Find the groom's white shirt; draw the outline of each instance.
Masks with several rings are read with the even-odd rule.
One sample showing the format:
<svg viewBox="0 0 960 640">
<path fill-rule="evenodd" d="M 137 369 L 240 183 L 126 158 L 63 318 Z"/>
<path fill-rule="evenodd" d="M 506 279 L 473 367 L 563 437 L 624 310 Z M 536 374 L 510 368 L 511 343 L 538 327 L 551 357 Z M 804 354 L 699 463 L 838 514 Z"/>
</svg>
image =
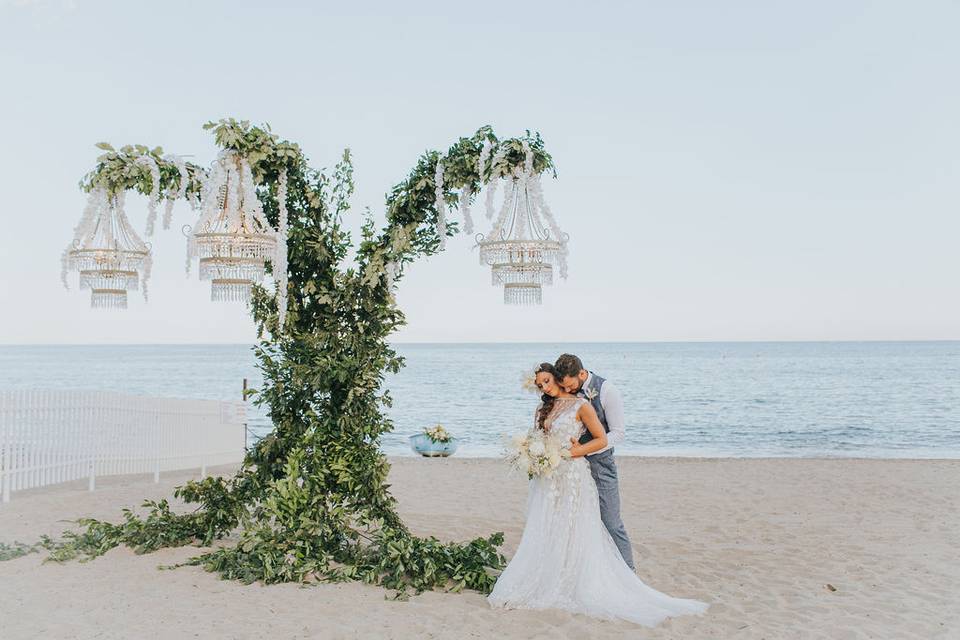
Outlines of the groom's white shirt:
<svg viewBox="0 0 960 640">
<path fill-rule="evenodd" d="M 607 379 L 600 388 L 599 399 L 604 411 L 609 429 L 607 436 L 608 443 L 606 447 L 590 455 L 595 455 L 611 448 L 625 440 L 625 423 L 623 402 L 620 391 Z M 587 387 L 594 375 L 590 372 L 582 387 Z"/>
</svg>

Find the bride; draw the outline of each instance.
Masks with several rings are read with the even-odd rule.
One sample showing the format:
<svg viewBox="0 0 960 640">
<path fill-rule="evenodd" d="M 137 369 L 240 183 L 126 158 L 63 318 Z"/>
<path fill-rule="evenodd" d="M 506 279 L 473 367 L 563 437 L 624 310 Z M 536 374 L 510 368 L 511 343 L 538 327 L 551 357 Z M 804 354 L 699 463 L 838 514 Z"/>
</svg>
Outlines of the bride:
<svg viewBox="0 0 960 640">
<path fill-rule="evenodd" d="M 544 397 L 536 415 L 536 427 L 572 442 L 570 460 L 562 462 L 550 477 L 537 476 L 530 480 L 525 529 L 517 551 L 497 581 L 488 601 L 494 607 L 529 609 L 559 609 L 605 619 L 621 619 L 653 627 L 669 617 L 704 612 L 709 605 L 698 601 L 671 597 L 644 584 L 625 563 L 616 545 L 601 521 L 597 489 L 584 456 L 606 447 L 606 432 L 590 402 L 565 392 L 558 384 L 552 364 L 544 363 L 537 368 L 536 383 Z M 584 429 L 595 437 L 584 445 L 576 443 Z"/>
</svg>

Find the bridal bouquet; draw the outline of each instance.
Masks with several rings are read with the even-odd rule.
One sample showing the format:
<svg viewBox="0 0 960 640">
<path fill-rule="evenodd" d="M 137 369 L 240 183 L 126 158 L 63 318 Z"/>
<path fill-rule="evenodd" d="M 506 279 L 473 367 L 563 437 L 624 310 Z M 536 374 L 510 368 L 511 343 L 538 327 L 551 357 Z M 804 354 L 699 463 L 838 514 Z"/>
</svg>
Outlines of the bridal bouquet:
<svg viewBox="0 0 960 640">
<path fill-rule="evenodd" d="M 527 474 L 529 478 L 540 476 L 550 476 L 564 460 L 570 458 L 569 442 L 564 442 L 560 439 L 538 429 L 533 429 L 525 433 L 513 436 L 507 443 L 505 457 L 508 463 L 514 468 Z"/>
</svg>

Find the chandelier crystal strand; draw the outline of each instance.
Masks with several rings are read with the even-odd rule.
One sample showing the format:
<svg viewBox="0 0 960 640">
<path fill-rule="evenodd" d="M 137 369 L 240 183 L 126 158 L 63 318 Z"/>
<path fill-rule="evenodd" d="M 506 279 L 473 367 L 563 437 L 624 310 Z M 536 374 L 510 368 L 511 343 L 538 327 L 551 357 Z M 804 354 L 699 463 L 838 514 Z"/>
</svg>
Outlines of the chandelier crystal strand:
<svg viewBox="0 0 960 640">
<path fill-rule="evenodd" d="M 526 180 L 527 174 L 522 172 L 516 171 L 519 175 L 514 176 L 514 183 L 516 186 L 516 191 L 519 196 L 517 206 L 517 211 L 515 216 L 516 232 L 516 238 L 529 238 L 528 225 L 530 221 L 529 200 L 529 195 L 527 189 Z"/>
<path fill-rule="evenodd" d="M 150 245 L 142 241 L 139 242 L 146 248 L 146 252 L 141 263 L 141 290 L 145 301 L 148 301 L 148 294 L 149 280 L 152 269 L 152 257 L 150 251 Z M 120 192 L 117 196 L 117 210 L 116 214 L 120 224 L 119 227 L 125 235 L 132 233 L 135 235 L 133 228 L 128 219 L 124 207 L 126 192 Z M 134 286 L 129 289 L 135 289 L 138 287 Z M 141 240 L 137 236 L 136 240 Z"/>
<path fill-rule="evenodd" d="M 191 258 L 198 258 L 200 279 L 211 280 L 211 300 L 216 301 L 238 301 L 249 302 L 253 283 L 262 281 L 265 273 L 265 260 L 275 260 L 277 253 L 277 234 L 267 221 L 258 198 L 249 163 L 234 151 L 226 150 L 220 154 L 212 167 L 205 185 L 200 218 L 191 233 L 188 245 Z"/>
<path fill-rule="evenodd" d="M 142 294 L 145 301 L 148 301 L 149 287 L 149 281 L 152 271 L 152 254 L 148 253 L 144 261 L 142 275 Z"/>
<path fill-rule="evenodd" d="M 189 225 L 184 225 L 183 231 L 187 236 L 186 256 L 185 263 L 185 273 L 188 278 L 190 277 L 192 264 L 193 259 L 196 254 L 195 244 L 193 239 L 193 235 L 187 230 L 190 229 Z"/>
<path fill-rule="evenodd" d="M 262 229 L 266 229 L 272 232 L 273 228 L 267 220 L 263 210 L 262 205 L 257 195 L 256 188 L 251 168 L 246 158 L 240 157 L 240 172 L 242 192 L 242 196 L 241 200 L 244 204 L 245 208 L 251 213 L 255 221 Z"/>
<path fill-rule="evenodd" d="M 568 275 L 568 246 L 569 236 L 561 230 L 557 223 L 547 202 L 543 195 L 541 179 L 541 175 L 535 175 L 530 182 L 532 189 L 531 193 L 535 199 L 536 205 L 543 215 L 555 239 L 559 240 L 560 246 L 559 256 L 557 260 L 561 278 L 566 280 Z"/>
<path fill-rule="evenodd" d="M 436 230 L 440 241 L 440 251 L 444 250 L 447 242 L 446 233 L 447 226 L 446 221 L 446 204 L 444 198 L 444 167 L 442 162 L 438 161 L 436 166 L 435 175 L 435 206 L 437 214 Z"/>
<path fill-rule="evenodd" d="M 96 289 L 91 292 L 91 308 L 96 309 L 127 309 L 127 294 L 126 290 L 120 289 Z"/>
<path fill-rule="evenodd" d="M 273 268 L 277 288 L 278 324 L 280 332 L 284 328 L 287 311 L 288 296 L 287 249 L 288 227 L 288 212 L 286 203 L 288 186 L 286 169 L 281 169 L 279 176 L 277 190 L 278 212 L 278 223 L 277 256 Z"/>
<path fill-rule="evenodd" d="M 542 304 L 542 287 L 538 284 L 506 283 L 504 286 L 504 303 L 510 305 L 537 305 Z"/>
</svg>

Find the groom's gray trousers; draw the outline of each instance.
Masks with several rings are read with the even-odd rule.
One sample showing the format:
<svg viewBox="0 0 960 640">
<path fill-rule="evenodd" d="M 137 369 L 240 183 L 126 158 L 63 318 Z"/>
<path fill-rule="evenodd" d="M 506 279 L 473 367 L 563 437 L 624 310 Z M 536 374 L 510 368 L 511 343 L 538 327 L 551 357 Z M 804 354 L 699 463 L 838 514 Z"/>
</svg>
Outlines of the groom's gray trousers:
<svg viewBox="0 0 960 640">
<path fill-rule="evenodd" d="M 596 484 L 598 490 L 601 519 L 617 546 L 623 559 L 631 569 L 635 569 L 631 545 L 620 514 L 620 498 L 618 476 L 612 448 L 600 453 L 586 456 L 590 466 L 592 476 Z"/>
</svg>

